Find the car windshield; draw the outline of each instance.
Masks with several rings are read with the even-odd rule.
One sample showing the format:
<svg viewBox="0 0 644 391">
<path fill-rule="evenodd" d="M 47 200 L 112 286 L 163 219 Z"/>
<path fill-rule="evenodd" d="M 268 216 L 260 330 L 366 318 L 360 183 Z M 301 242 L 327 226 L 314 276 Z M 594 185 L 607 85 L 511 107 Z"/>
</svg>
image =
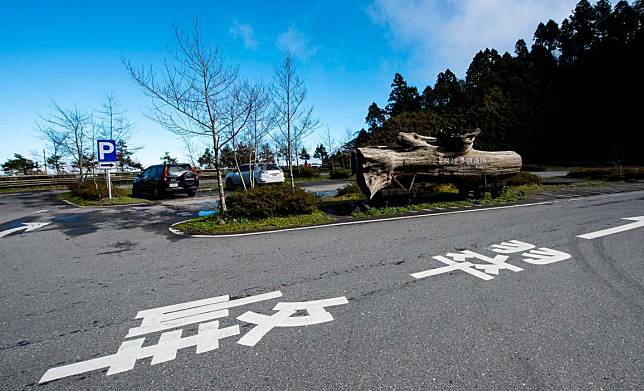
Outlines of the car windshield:
<svg viewBox="0 0 644 391">
<path fill-rule="evenodd" d="M 186 164 L 181 165 L 169 166 L 168 167 L 168 174 L 170 175 L 177 176 L 181 175 L 186 172 L 190 172 L 192 171 L 190 165 Z"/>
<path fill-rule="evenodd" d="M 266 171 L 281 170 L 276 165 L 270 164 L 261 164 L 260 167 L 262 171 Z"/>
</svg>

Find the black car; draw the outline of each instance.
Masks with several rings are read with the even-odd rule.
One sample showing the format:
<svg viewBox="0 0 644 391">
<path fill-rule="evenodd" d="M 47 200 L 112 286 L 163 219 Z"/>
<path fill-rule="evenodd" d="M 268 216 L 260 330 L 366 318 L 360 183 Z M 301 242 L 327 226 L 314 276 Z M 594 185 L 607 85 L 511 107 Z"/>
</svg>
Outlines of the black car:
<svg viewBox="0 0 644 391">
<path fill-rule="evenodd" d="M 135 177 L 132 189 L 132 195 L 135 197 L 145 194 L 155 198 L 159 198 L 164 195 L 173 193 L 184 192 L 191 197 L 195 195 L 199 185 L 198 177 L 190 164 L 162 164 L 149 167 Z"/>
</svg>

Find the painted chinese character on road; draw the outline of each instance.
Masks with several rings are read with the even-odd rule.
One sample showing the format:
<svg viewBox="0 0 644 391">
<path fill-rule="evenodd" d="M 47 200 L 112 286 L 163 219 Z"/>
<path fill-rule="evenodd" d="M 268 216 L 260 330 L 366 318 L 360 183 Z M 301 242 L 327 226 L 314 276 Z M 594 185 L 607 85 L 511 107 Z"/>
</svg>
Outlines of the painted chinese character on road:
<svg viewBox="0 0 644 391">
<path fill-rule="evenodd" d="M 503 270 L 508 270 L 514 272 L 524 271 L 524 269 L 515 265 L 506 262 L 512 254 L 521 253 L 522 261 L 530 264 L 539 265 L 544 265 L 570 259 L 571 255 L 563 252 L 543 247 L 539 248 L 532 244 L 516 240 L 511 240 L 490 246 L 491 251 L 502 255 L 496 255 L 492 257 L 468 250 L 464 250 L 453 253 L 447 253 L 445 256 L 439 255 L 432 258 L 447 265 L 411 274 L 412 277 L 419 279 L 455 271 L 461 271 L 484 280 L 491 280 Z"/>
<path fill-rule="evenodd" d="M 177 350 L 195 346 L 197 354 L 208 352 L 219 348 L 220 340 L 240 334 L 240 326 L 236 325 L 221 328 L 219 319 L 228 317 L 230 308 L 241 306 L 282 297 L 280 290 L 268 293 L 231 300 L 227 295 L 141 311 L 137 314 L 136 319 L 143 319 L 138 327 L 129 329 L 126 339 L 163 331 L 157 344 L 143 347 L 146 337 L 123 341 L 115 354 L 92 359 L 49 369 L 40 380 L 40 384 L 67 377 L 101 369 L 108 368 L 107 376 L 132 370 L 139 359 L 151 358 L 151 366 L 176 359 Z M 254 346 L 268 333 L 276 327 L 300 327 L 334 321 L 331 313 L 327 311 L 327 307 L 349 304 L 345 296 L 327 299 L 301 302 L 278 302 L 273 308 L 274 314 L 266 315 L 248 311 L 237 317 L 239 321 L 256 325 L 250 331 L 239 339 L 236 343 L 246 346 Z M 198 323 L 197 334 L 184 337 L 181 327 Z M 304 310 L 307 315 L 299 315 Z"/>
</svg>

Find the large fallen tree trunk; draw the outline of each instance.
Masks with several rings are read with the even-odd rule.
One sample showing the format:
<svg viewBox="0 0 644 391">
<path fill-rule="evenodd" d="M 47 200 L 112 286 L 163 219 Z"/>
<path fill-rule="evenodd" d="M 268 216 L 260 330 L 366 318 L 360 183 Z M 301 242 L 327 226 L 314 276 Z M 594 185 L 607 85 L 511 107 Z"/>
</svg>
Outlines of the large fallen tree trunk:
<svg viewBox="0 0 644 391">
<path fill-rule="evenodd" d="M 419 136 L 414 133 L 401 133 L 397 141 L 404 147 L 375 147 L 357 148 L 355 154 L 357 183 L 365 195 L 370 199 L 379 191 L 396 184 L 402 187 L 401 183 L 405 177 L 412 178 L 411 188 L 415 179 L 434 182 L 452 182 L 465 187 L 502 181 L 510 178 L 520 171 L 522 162 L 520 156 L 513 151 L 492 152 L 473 150 L 472 145 L 478 131 L 458 136 L 459 142 L 454 142 L 452 135 L 450 141 L 445 140 L 439 141 L 433 138 Z M 431 145 L 435 142 L 441 142 L 441 145 Z"/>
</svg>

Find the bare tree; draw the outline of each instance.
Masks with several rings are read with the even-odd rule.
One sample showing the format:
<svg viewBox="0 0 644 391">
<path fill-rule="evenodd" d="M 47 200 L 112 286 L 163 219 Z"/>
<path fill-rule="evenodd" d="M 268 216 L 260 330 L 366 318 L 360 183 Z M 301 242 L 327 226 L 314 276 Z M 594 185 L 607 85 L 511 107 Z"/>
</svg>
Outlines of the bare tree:
<svg viewBox="0 0 644 391">
<path fill-rule="evenodd" d="M 238 173 L 244 190 L 247 190 L 246 183 L 240 168 L 240 163 L 238 153 L 238 149 L 240 145 L 237 137 L 242 130 L 245 129 L 252 112 L 252 110 L 257 99 L 257 90 L 246 82 L 237 85 L 232 89 L 230 97 L 227 103 L 225 118 L 228 124 L 228 133 L 231 143 L 234 161 Z M 252 170 L 248 173 L 252 176 Z"/>
<path fill-rule="evenodd" d="M 270 111 L 271 102 L 268 89 L 263 84 L 256 84 L 255 89 L 256 99 L 251 111 L 244 135 L 250 147 L 251 155 L 249 158 L 250 165 L 249 169 L 252 173 L 257 163 L 260 147 L 266 137 L 274 127 L 274 117 Z M 255 188 L 255 180 L 253 175 L 249 175 L 251 188 Z"/>
<path fill-rule="evenodd" d="M 356 140 L 355 134 L 353 130 L 349 128 L 345 128 L 340 148 L 342 165 L 345 169 L 344 161 L 345 155 L 348 155 L 349 169 L 353 168 L 352 167 L 351 157 L 351 153 L 355 146 L 355 138 Z"/>
<path fill-rule="evenodd" d="M 116 141 L 117 151 L 118 167 L 121 172 L 125 171 L 127 161 L 135 163 L 130 157 L 142 147 L 136 147 L 128 146 L 129 141 L 135 130 L 134 125 L 126 116 L 126 111 L 122 110 L 115 93 L 111 92 L 105 95 L 101 108 L 97 110 L 96 121 L 97 130 L 96 138 L 106 138 Z"/>
<path fill-rule="evenodd" d="M 193 34 L 186 35 L 178 28 L 174 27 L 176 49 L 170 50 L 171 58 L 166 61 L 160 74 L 154 72 L 152 68 L 136 67 L 129 61 L 125 61 L 125 65 L 132 79 L 141 87 L 145 94 L 152 98 L 153 108 L 150 117 L 171 132 L 180 136 L 189 135 L 200 137 L 208 137 L 212 142 L 219 194 L 219 211 L 226 211 L 226 207 L 221 160 L 221 150 L 231 139 L 232 135 L 225 132 L 228 125 L 225 115 L 226 103 L 230 98 L 238 76 L 238 67 L 229 65 L 220 51 L 204 43 L 202 39 L 198 22 L 195 22 Z M 240 111 L 249 114 L 252 104 Z"/>
<path fill-rule="evenodd" d="M 116 97 L 115 93 L 111 92 L 106 94 L 101 109 L 97 110 L 97 124 L 99 131 L 98 136 L 116 140 L 122 140 L 127 142 L 132 135 L 134 130 L 134 125 L 129 121 L 125 115 L 126 111 L 121 109 L 121 107 Z"/>
<path fill-rule="evenodd" d="M 39 126 L 40 130 L 49 128 L 52 133 L 52 137 L 61 141 L 60 145 L 67 155 L 71 157 L 73 165 L 79 168 L 79 183 L 84 182 L 84 168 L 88 161 L 88 155 L 91 148 L 91 129 L 92 122 L 90 115 L 79 110 L 76 105 L 71 109 L 65 109 L 61 107 L 54 101 L 51 106 L 52 112 L 47 116 L 39 116 L 49 125 L 45 126 Z"/>
<path fill-rule="evenodd" d="M 326 126 L 326 131 L 322 134 L 321 141 L 325 148 L 326 148 L 331 166 L 332 172 L 335 173 L 335 167 L 333 157 L 336 152 L 337 145 L 336 140 L 331 134 L 329 125 Z"/>
<path fill-rule="evenodd" d="M 197 163 L 196 155 L 198 146 L 194 143 L 193 138 L 189 135 L 185 135 L 181 137 L 184 144 L 184 151 L 186 155 L 189 159 L 193 167 L 197 167 Z"/>
<path fill-rule="evenodd" d="M 56 170 L 56 174 L 60 175 L 64 164 L 64 159 L 66 152 L 64 149 L 64 143 L 67 135 L 58 129 L 53 127 L 48 123 L 45 125 L 36 123 L 36 129 L 40 134 L 40 138 L 44 140 L 48 145 L 49 156 L 46 160 L 46 164 Z"/>
<path fill-rule="evenodd" d="M 313 132 L 320 122 L 312 117 L 313 106 L 307 107 L 303 106 L 307 91 L 304 84 L 304 80 L 297 76 L 293 53 L 289 54 L 284 57 L 282 62 L 275 70 L 274 81 L 274 85 L 272 89 L 272 96 L 275 109 L 275 116 L 278 129 L 281 134 L 286 140 L 286 155 L 287 163 L 290 175 L 291 187 L 295 188 L 292 162 L 294 154 L 293 141 L 300 140 Z"/>
</svg>

